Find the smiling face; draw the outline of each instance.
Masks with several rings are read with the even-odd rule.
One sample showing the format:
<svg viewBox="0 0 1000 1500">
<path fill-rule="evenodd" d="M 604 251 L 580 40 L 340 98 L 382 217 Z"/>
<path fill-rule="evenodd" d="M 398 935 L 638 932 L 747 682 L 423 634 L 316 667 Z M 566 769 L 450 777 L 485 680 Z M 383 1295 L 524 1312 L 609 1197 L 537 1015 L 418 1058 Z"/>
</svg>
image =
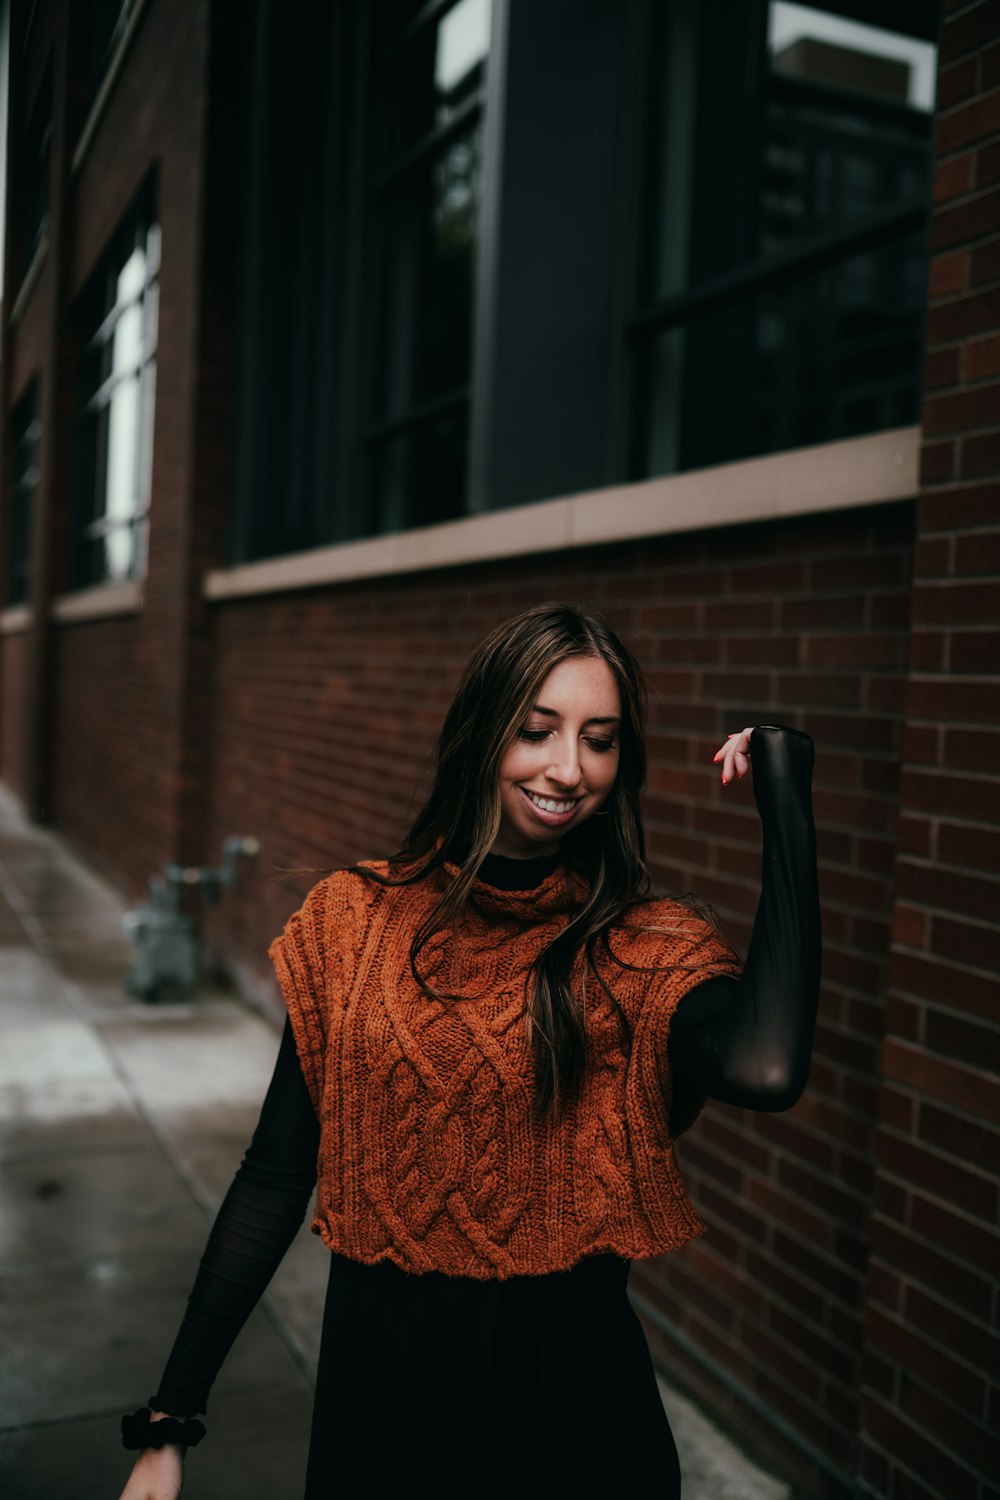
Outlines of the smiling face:
<svg viewBox="0 0 1000 1500">
<path fill-rule="evenodd" d="M 520 734 L 502 758 L 498 777 L 502 816 L 500 829 L 491 852 L 514 858 L 527 858 L 556 853 L 564 833 L 579 826 L 598 811 L 612 789 L 618 769 L 621 702 L 616 679 L 609 665 L 601 657 L 578 656 L 565 659 L 548 672 Z"/>
</svg>

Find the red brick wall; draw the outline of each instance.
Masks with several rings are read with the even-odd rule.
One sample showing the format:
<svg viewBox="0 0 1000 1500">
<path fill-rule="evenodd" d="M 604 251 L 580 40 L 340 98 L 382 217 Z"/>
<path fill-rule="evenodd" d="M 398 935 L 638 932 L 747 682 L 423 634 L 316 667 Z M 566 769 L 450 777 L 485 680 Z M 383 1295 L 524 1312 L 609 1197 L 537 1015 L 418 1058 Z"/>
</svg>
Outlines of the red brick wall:
<svg viewBox="0 0 1000 1500">
<path fill-rule="evenodd" d="M 749 787 L 720 788 L 710 756 L 726 731 L 766 718 L 806 727 L 817 741 L 816 802 L 826 945 L 822 1005 L 810 1090 L 790 1115 L 754 1116 L 712 1104 L 680 1149 L 685 1173 L 712 1232 L 678 1257 L 634 1273 L 656 1358 L 811 1497 L 847 1496 L 858 1473 L 864 1493 L 885 1500 L 997 1500 L 985 1477 L 1000 1468 L 988 1445 L 997 1252 L 996 915 L 1000 893 L 1000 693 L 1000 430 L 1000 20 L 995 0 L 945 4 L 927 347 L 923 490 L 916 509 L 903 505 L 207 607 L 199 596 L 204 567 L 219 561 L 231 369 L 226 144 L 205 122 L 206 6 L 152 0 L 73 193 L 68 297 L 76 296 L 149 166 L 158 163 L 163 257 L 150 574 L 138 616 L 57 627 L 53 651 L 52 817 L 133 893 L 169 858 L 213 858 L 227 833 L 257 834 L 264 849 L 209 924 L 216 948 L 269 984 L 263 951 L 313 877 L 290 872 L 389 850 L 398 841 L 455 679 L 470 646 L 493 622 L 543 597 L 575 598 L 604 606 L 634 640 L 653 686 L 647 814 L 653 869 L 664 886 L 714 899 L 738 946 L 747 943 L 758 886 L 759 830 Z M 0 637 L 0 766 L 17 787 L 25 638 Z M 48 269 L 8 349 L 7 398 L 50 354 Z M 49 428 L 68 455 L 73 415 L 56 399 Z M 66 546 L 53 534 L 49 564 L 56 593 Z M 48 28 L 70 11 L 55 0 L 40 11 Z M 53 351 L 70 391 L 68 343 Z"/>
<path fill-rule="evenodd" d="M 55 719 L 60 726 L 88 726 L 87 738 L 60 734 L 52 780 L 52 804 L 59 826 L 87 847 L 133 892 L 144 891 L 149 875 L 182 853 L 180 830 L 185 780 L 183 727 L 194 641 L 189 627 L 200 604 L 201 567 L 192 558 L 192 514 L 201 273 L 201 209 L 206 103 L 207 32 L 205 6 L 148 4 L 75 185 L 70 281 L 73 298 L 81 291 L 150 170 L 157 170 L 157 206 L 162 235 L 149 565 L 139 614 L 97 624 L 65 624 L 58 632 L 55 667 Z M 73 442 L 70 422 L 64 441 Z"/>
<path fill-rule="evenodd" d="M 996 1378 L 1000 1360 L 996 1334 L 1000 1136 L 1000 1013 L 998 1007 L 1000 872 L 1000 56 L 1000 10 L 995 2 L 945 6 L 928 323 L 923 492 L 918 503 L 911 649 L 907 690 L 890 987 L 884 1050 L 863 1396 L 865 1493 L 880 1496 L 988 1500 L 1000 1474 Z"/>
<path fill-rule="evenodd" d="M 22 799 L 25 795 L 26 788 L 23 704 L 26 692 L 27 638 L 25 633 L 0 634 L 0 776 L 5 784 Z"/>
<path fill-rule="evenodd" d="M 71 836 L 124 892 L 133 896 L 145 892 L 148 878 L 170 858 L 174 799 L 161 771 L 164 706 L 161 699 L 160 674 L 150 664 L 149 655 L 159 647 L 141 617 L 127 617 L 61 626 L 56 633 L 56 689 L 61 732 L 55 737 L 53 787 L 56 826 Z"/>
<path fill-rule="evenodd" d="M 888 944 L 901 707 L 907 635 L 912 507 L 898 506 L 663 540 L 556 559 L 537 559 L 218 607 L 212 803 L 212 847 L 230 833 L 255 834 L 264 846 L 257 868 L 246 867 L 211 925 L 215 945 L 265 974 L 265 947 L 314 877 L 281 878 L 280 872 L 386 853 L 397 843 L 461 663 L 474 641 L 496 621 L 546 597 L 590 600 L 611 613 L 634 641 L 652 684 L 650 789 L 646 804 L 653 870 L 668 889 L 693 890 L 715 902 L 739 945 L 747 941 L 759 886 L 759 826 L 749 786 L 722 788 L 710 758 L 729 729 L 775 719 L 808 729 L 817 741 L 816 802 L 826 945 L 822 1009 L 810 1093 L 789 1116 L 754 1116 L 714 1104 L 682 1146 L 682 1164 L 712 1232 L 704 1241 L 633 1280 L 681 1341 L 650 1324 L 657 1357 L 759 1448 L 763 1445 L 786 1471 L 814 1477 L 814 1465 L 760 1424 L 755 1398 L 803 1434 L 825 1460 L 848 1474 L 855 1432 L 882 1005 Z M 742 1396 L 702 1364 L 699 1352 L 747 1392 Z"/>
</svg>

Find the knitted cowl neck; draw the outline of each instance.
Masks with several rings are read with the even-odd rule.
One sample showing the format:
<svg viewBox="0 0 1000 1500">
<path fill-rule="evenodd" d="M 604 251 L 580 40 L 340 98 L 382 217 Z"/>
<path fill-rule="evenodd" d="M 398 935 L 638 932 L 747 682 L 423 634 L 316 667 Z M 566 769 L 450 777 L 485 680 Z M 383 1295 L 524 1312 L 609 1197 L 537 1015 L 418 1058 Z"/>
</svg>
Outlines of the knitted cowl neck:
<svg viewBox="0 0 1000 1500">
<path fill-rule="evenodd" d="M 568 871 L 559 861 L 558 856 L 544 856 L 527 859 L 514 859 L 503 855 L 487 854 L 469 891 L 468 902 L 480 915 L 527 927 L 549 923 L 556 919 L 569 916 L 578 909 L 586 894 L 586 886 L 582 879 Z M 446 860 L 442 869 L 447 878 L 454 879 L 460 872 L 460 866 Z"/>
</svg>

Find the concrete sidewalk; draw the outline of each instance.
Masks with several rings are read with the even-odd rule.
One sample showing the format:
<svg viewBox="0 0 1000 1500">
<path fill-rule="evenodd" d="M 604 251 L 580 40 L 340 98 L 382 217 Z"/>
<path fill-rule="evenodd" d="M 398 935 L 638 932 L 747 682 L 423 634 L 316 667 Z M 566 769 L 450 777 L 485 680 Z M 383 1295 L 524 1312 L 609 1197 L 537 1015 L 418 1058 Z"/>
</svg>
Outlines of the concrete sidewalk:
<svg viewBox="0 0 1000 1500">
<path fill-rule="evenodd" d="M 209 1225 L 253 1130 L 278 1046 L 274 1026 L 232 996 L 206 989 L 188 1002 L 147 1005 L 127 997 L 121 986 L 132 960 L 121 930 L 121 901 L 49 832 L 29 826 L 0 788 L 0 1163 L 3 1209 L 0 1221 L 0 1492 L 6 1500 L 116 1500 L 132 1462 L 118 1440 L 118 1418 L 151 1395 L 172 1342 Z M 211 1398 L 210 1436 L 187 1460 L 186 1500 L 301 1500 L 314 1370 L 327 1264 L 325 1248 L 304 1226 L 221 1373 Z M 664 1393 L 685 1469 L 685 1500 L 787 1500 L 787 1487 L 756 1469 L 677 1392 Z"/>
</svg>

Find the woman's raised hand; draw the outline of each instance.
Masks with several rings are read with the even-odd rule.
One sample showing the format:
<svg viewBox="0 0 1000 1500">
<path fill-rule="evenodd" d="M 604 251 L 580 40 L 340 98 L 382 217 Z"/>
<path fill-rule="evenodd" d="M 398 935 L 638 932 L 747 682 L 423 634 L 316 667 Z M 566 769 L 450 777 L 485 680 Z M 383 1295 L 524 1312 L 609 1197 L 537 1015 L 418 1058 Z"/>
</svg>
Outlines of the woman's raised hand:
<svg viewBox="0 0 1000 1500">
<path fill-rule="evenodd" d="M 160 1449 L 145 1448 L 139 1453 L 128 1481 L 120 1496 L 120 1500 L 177 1500 L 181 1493 L 183 1478 L 183 1460 L 181 1451 L 176 1445 L 166 1445 Z"/>
<path fill-rule="evenodd" d="M 749 726 L 740 731 L 730 734 L 725 743 L 716 753 L 713 758 L 714 763 L 722 762 L 721 780 L 723 785 L 727 785 L 737 776 L 741 778 L 746 775 L 751 768 L 749 751 L 750 739 L 754 726 Z"/>
</svg>

